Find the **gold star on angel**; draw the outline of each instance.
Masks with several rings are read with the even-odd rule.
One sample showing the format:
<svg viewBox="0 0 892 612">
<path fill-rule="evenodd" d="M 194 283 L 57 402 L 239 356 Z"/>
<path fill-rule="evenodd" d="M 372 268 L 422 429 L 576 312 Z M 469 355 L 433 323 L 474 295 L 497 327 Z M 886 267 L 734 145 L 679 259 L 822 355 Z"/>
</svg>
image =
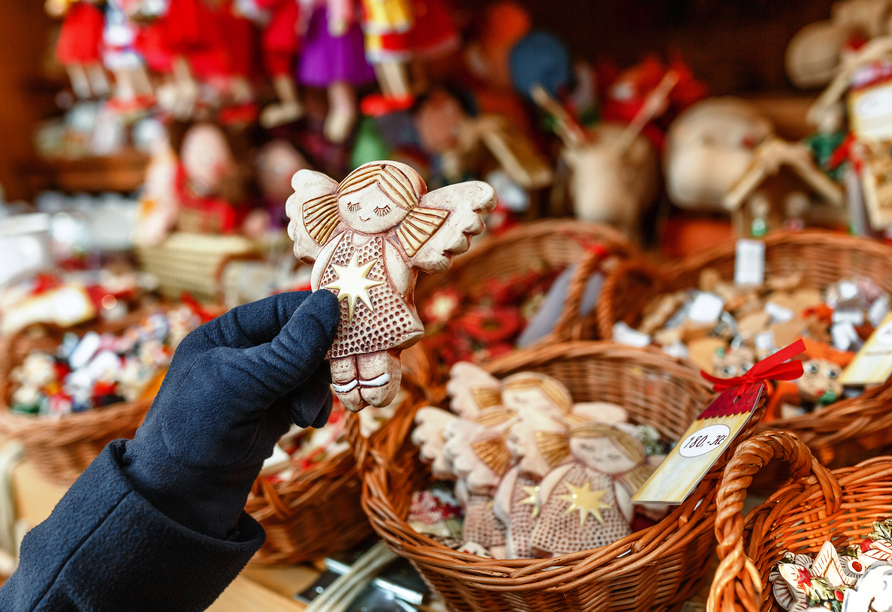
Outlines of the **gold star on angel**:
<svg viewBox="0 0 892 612">
<path fill-rule="evenodd" d="M 357 263 L 357 256 L 356 252 L 347 266 L 331 265 L 337 275 L 338 279 L 324 286 L 325 289 L 338 289 L 338 301 L 348 300 L 348 318 L 351 319 L 358 301 L 364 302 L 369 309 L 373 310 L 368 291 L 370 288 L 384 284 L 383 280 L 368 279 L 367 276 L 373 267 L 377 263 L 377 259 L 370 261 L 361 267 Z"/>
<path fill-rule="evenodd" d="M 601 500 L 608 491 L 602 490 L 592 491 L 588 482 L 581 487 L 577 487 L 569 483 L 564 484 L 571 493 L 558 496 L 559 499 L 569 502 L 571 504 L 565 513 L 565 515 L 577 510 L 580 512 L 580 526 L 584 525 L 588 515 L 591 514 L 603 525 L 605 521 L 601 513 L 601 509 L 613 509 L 612 505 L 601 502 Z"/>
<path fill-rule="evenodd" d="M 533 505 L 532 515 L 531 513 L 532 518 L 537 518 L 539 514 L 540 510 L 538 495 L 540 488 L 539 486 L 523 486 L 522 490 L 529 496 L 518 503 L 521 505 Z"/>
</svg>

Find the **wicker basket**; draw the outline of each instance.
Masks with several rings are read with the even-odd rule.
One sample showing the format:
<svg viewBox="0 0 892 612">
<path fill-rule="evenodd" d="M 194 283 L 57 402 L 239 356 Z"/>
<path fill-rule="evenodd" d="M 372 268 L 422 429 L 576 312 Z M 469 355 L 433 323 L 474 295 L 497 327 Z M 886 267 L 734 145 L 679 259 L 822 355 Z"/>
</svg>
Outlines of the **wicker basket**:
<svg viewBox="0 0 892 612">
<path fill-rule="evenodd" d="M 579 264 L 568 289 L 567 300 L 562 314 L 549 337 L 539 341 L 545 343 L 564 340 L 579 334 L 580 318 L 576 316 L 589 277 L 603 265 L 615 265 L 616 258 L 623 260 L 641 255 L 639 249 L 622 234 L 610 226 L 573 220 L 550 219 L 523 224 L 499 235 L 485 238 L 467 253 L 457 258 L 449 271 L 443 274 L 424 275 L 419 279 L 415 294 L 415 304 L 421 307 L 438 290 L 453 288 L 464 295 L 478 291 L 491 279 L 505 279 L 539 268 L 562 270 L 574 264 Z M 429 339 L 423 339 L 421 345 L 431 356 L 430 361 L 434 367 L 432 381 L 442 383 L 446 375 L 433 348 L 429 347 Z M 604 250 L 592 250 L 593 245 L 600 245 Z M 604 252 L 609 253 L 609 263 L 604 261 Z"/>
<path fill-rule="evenodd" d="M 717 497 L 716 535 L 719 541 L 718 554 L 721 561 L 709 594 L 708 611 L 732 612 L 782 610 L 773 597 L 768 575 L 785 551 L 815 554 L 826 540 L 831 540 L 836 548 L 857 542 L 871 531 L 873 522 L 892 513 L 892 456 L 877 457 L 853 467 L 829 471 L 818 462 L 798 437 L 782 432 L 771 432 L 755 436 L 739 445 L 725 472 Z M 740 513 L 752 476 L 775 457 L 792 465 L 793 480 L 773 494 L 767 501 L 750 512 L 745 522 Z"/>
<path fill-rule="evenodd" d="M 136 247 L 136 254 L 142 268 L 156 276 L 159 280 L 161 291 L 167 296 L 178 300 L 184 291 L 199 301 L 214 302 L 217 298 L 218 279 L 222 268 L 233 256 L 259 252 L 260 247 L 256 242 L 241 236 L 221 236 L 178 232 L 174 232 L 158 245 Z"/>
<path fill-rule="evenodd" d="M 22 440 L 29 459 L 47 480 L 63 486 L 70 485 L 111 440 L 122 438 L 132 438 L 152 403 L 152 398 L 114 404 L 93 410 L 70 414 L 60 418 L 47 418 L 11 413 L 9 405 L 13 388 L 9 373 L 33 350 L 55 351 L 65 333 L 72 332 L 82 335 L 91 330 L 100 333 L 121 333 L 127 328 L 142 321 L 148 314 L 160 309 L 148 308 L 133 313 L 117 321 L 89 326 L 79 326 L 65 329 L 50 325 L 43 325 L 27 328 L 3 339 L 3 358 L 0 362 L 0 433 Z"/>
<path fill-rule="evenodd" d="M 266 532 L 265 543 L 252 559 L 252 564 L 259 565 L 293 564 L 320 558 L 355 546 L 371 535 L 373 531 L 360 503 L 362 483 L 357 471 L 357 457 L 364 462 L 370 443 L 389 448 L 410 425 L 417 406 L 403 405 L 394 416 L 367 440 L 360 435 L 357 415 L 349 414 L 347 420 L 347 435 L 353 449 L 319 463 L 304 471 L 296 471 L 291 479 L 273 484 L 268 479 L 261 477 L 256 480 L 245 509 L 261 524 Z M 404 372 L 403 387 L 410 395 L 408 402 L 426 402 L 425 389 Z"/>
<path fill-rule="evenodd" d="M 805 282 L 820 289 L 843 278 L 866 277 L 892 295 L 892 248 L 874 240 L 821 231 L 806 231 L 797 233 L 775 232 L 765 239 L 765 276 L 803 273 Z M 877 398 L 892 397 L 892 381 L 854 398 L 839 401 L 814 414 L 788 419 L 780 419 L 762 425 L 762 429 L 786 430 L 797 433 L 823 463 L 834 467 L 854 464 L 868 457 L 876 449 L 892 444 L 892 412 Z M 639 260 L 625 262 L 606 280 L 597 309 L 597 334 L 610 338 L 614 322 L 621 321 L 636 327 L 646 305 L 659 294 L 698 286 L 700 272 L 706 268 L 715 268 L 726 278 L 734 278 L 735 244 L 730 244 L 687 257 L 679 262 L 658 269 Z"/>
<path fill-rule="evenodd" d="M 633 534 L 609 546 L 546 560 L 493 560 L 456 552 L 414 531 L 405 521 L 413 493 L 430 483 L 430 471 L 419 462 L 417 450 L 410 440 L 411 422 L 398 438 L 400 446 L 388 449 L 374 443 L 363 464 L 363 505 L 375 530 L 396 553 L 410 560 L 453 611 L 530 611 L 534 610 L 609 611 L 669 610 L 675 608 L 697 590 L 713 550 L 714 495 L 728 452 L 724 455 L 687 500 L 656 525 Z M 577 342 L 550 345 L 513 353 L 487 366 L 488 370 L 499 378 L 521 370 L 547 373 L 567 385 L 576 401 L 611 401 L 624 406 L 634 421 L 653 425 L 664 435 L 678 440 L 695 417 L 702 411 L 712 395 L 693 368 L 652 349 L 641 350 L 603 342 Z M 738 439 L 746 439 L 755 429 L 751 424 Z M 764 401 L 757 410 L 756 419 L 764 413 Z"/>
</svg>

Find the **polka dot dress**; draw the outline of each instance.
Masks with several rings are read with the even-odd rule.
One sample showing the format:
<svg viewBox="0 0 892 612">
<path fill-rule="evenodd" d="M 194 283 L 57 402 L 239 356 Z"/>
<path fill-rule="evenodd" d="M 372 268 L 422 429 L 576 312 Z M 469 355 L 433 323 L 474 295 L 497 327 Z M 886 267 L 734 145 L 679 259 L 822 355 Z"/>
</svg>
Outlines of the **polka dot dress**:
<svg viewBox="0 0 892 612">
<path fill-rule="evenodd" d="M 511 558 L 532 558 L 530 547 L 530 536 L 536 520 L 533 516 L 535 505 L 521 503 L 530 498 L 530 494 L 523 487 L 533 487 L 539 484 L 538 480 L 522 473 L 517 476 L 513 491 L 510 513 L 510 524 Z"/>
<path fill-rule="evenodd" d="M 465 509 L 465 516 L 463 526 L 463 537 L 466 542 L 474 542 L 489 550 L 497 546 L 504 546 L 506 529 L 504 525 L 495 515 L 493 509 L 493 500 L 492 496 L 469 493 Z"/>
<path fill-rule="evenodd" d="M 346 299 L 340 302 L 341 318 L 338 336 L 330 350 L 328 358 L 335 359 L 387 350 L 400 346 L 417 337 L 423 335 L 424 329 L 416 314 L 410 310 L 399 293 L 395 291 L 388 277 L 384 262 L 384 246 L 382 237 L 374 237 L 358 248 L 353 242 L 353 232 L 348 231 L 337 246 L 322 276 L 320 287 L 336 282 L 339 276 L 332 266 L 336 265 L 344 267 L 351 263 L 354 253 L 357 253 L 357 265 L 361 267 L 372 261 L 376 261 L 366 277 L 370 280 L 384 280 L 383 284 L 372 287 L 368 290 L 372 310 L 361 300 L 356 301 L 352 320 L 349 316 L 349 305 Z M 336 296 L 340 292 L 336 289 L 330 289 Z"/>
<path fill-rule="evenodd" d="M 530 547 L 537 556 L 552 554 L 566 554 L 596 548 L 610 544 L 630 534 L 631 528 L 619 511 L 614 491 L 614 482 L 612 478 L 578 463 L 569 470 L 555 487 L 542 507 L 540 517 L 533 530 L 530 539 Z M 604 521 L 602 525 L 590 512 L 586 517 L 585 521 L 580 527 L 580 513 L 577 509 L 567 514 L 571 503 L 559 497 L 570 492 L 566 484 L 582 487 L 588 482 L 592 491 L 607 491 L 600 501 L 612 507 L 600 509 Z"/>
</svg>

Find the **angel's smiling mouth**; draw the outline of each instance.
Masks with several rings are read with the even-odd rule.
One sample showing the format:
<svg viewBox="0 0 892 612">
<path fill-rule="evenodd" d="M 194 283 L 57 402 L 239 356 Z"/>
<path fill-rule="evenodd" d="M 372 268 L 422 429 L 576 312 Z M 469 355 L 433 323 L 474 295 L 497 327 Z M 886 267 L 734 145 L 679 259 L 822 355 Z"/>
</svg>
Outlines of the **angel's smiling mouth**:
<svg viewBox="0 0 892 612">
<path fill-rule="evenodd" d="M 364 222 L 366 222 L 370 220 L 371 219 L 370 215 L 367 214 L 369 213 L 361 212 L 359 215 L 360 220 Z"/>
</svg>

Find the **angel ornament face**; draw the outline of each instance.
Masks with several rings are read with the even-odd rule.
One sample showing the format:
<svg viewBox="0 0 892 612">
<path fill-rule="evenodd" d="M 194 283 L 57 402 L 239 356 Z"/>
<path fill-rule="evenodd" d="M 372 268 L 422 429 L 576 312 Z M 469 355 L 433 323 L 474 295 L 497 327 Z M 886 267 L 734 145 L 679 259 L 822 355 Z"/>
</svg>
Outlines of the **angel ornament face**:
<svg viewBox="0 0 892 612">
<path fill-rule="evenodd" d="M 292 185 L 295 191 L 286 206 L 295 256 L 307 263 L 314 263 L 311 279 L 312 290 L 331 290 L 340 300 L 341 320 L 338 334 L 328 355 L 334 389 L 344 406 L 355 412 L 368 405 L 381 406 L 389 404 L 399 388 L 401 377 L 399 353 L 417 342 L 425 333 L 414 306 L 414 289 L 418 271 L 441 272 L 449 268 L 453 255 L 468 250 L 470 238 L 485 229 L 480 216 L 492 211 L 496 202 L 493 188 L 477 180 L 450 186 L 429 193 L 419 174 L 404 164 L 381 160 L 360 166 L 339 184 L 321 173 L 303 169 L 293 176 Z"/>
</svg>

